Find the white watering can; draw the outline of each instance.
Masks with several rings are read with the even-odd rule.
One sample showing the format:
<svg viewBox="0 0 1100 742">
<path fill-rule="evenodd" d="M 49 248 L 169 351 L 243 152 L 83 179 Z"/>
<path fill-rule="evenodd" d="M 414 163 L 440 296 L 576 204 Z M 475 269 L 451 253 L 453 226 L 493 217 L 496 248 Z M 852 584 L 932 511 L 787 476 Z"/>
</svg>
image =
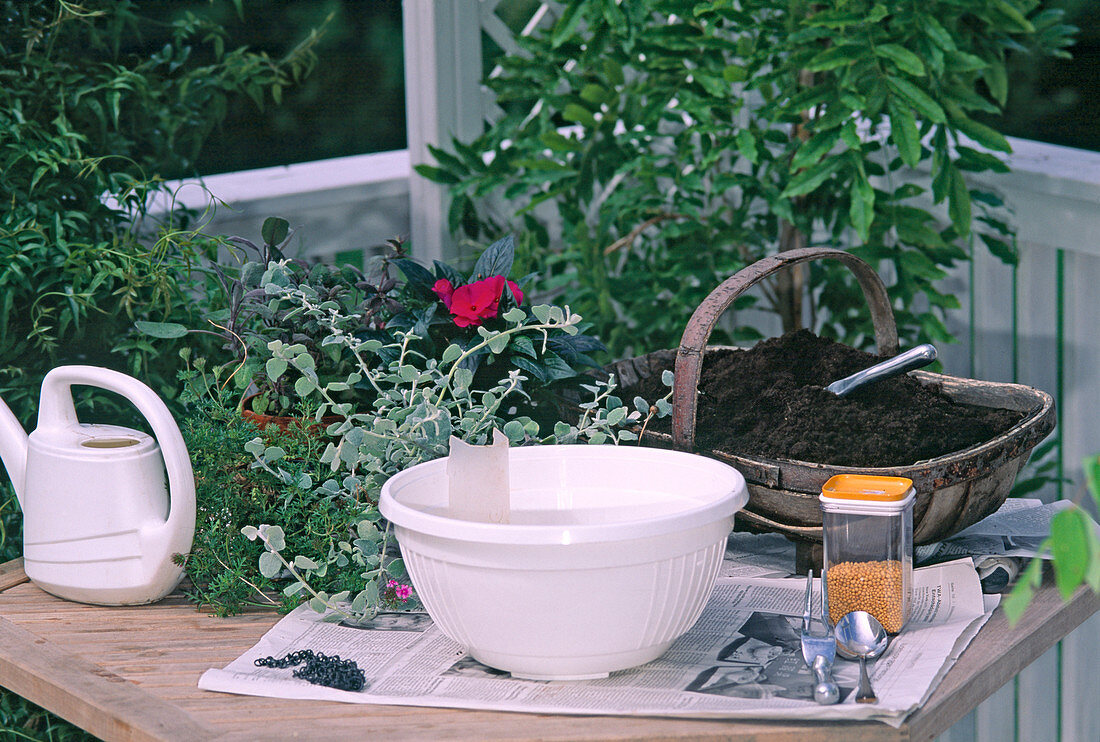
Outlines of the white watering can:
<svg viewBox="0 0 1100 742">
<path fill-rule="evenodd" d="M 194 480 L 187 449 L 175 421 L 161 399 L 143 382 L 109 369 L 89 366 L 65 366 L 52 369 L 43 380 L 37 429 L 28 437 L 11 411 L 0 399 L 0 455 L 23 511 L 25 574 L 41 588 L 64 599 L 104 605 L 128 605 L 155 602 L 170 593 L 182 578 L 183 568 L 173 562 L 173 554 L 190 552 L 196 515 Z M 75 383 L 110 390 L 128 399 L 148 421 L 156 438 L 125 427 L 78 422 L 70 389 Z"/>
</svg>

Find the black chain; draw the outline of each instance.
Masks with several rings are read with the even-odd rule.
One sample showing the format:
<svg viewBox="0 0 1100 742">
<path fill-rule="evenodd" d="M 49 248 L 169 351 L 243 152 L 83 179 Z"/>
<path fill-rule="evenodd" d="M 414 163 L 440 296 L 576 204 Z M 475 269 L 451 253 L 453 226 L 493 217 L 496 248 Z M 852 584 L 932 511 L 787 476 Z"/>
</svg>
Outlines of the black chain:
<svg viewBox="0 0 1100 742">
<path fill-rule="evenodd" d="M 292 652 L 280 659 L 271 656 L 254 660 L 256 666 L 281 669 L 305 663 L 303 667 L 293 671 L 293 676 L 315 684 L 355 692 L 361 691 L 365 685 L 365 674 L 354 661 L 341 659 L 338 655 L 330 656 L 306 649 Z"/>
</svg>

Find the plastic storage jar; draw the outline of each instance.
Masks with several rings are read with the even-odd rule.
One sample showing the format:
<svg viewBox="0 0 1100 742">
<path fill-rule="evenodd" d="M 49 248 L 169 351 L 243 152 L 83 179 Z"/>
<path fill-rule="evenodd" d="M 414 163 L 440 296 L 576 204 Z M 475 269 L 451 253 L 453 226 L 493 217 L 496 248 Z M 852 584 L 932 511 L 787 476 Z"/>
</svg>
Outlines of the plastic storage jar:
<svg viewBox="0 0 1100 742">
<path fill-rule="evenodd" d="M 874 616 L 891 635 L 900 632 L 908 619 L 912 576 L 914 487 L 908 478 L 845 474 L 832 477 L 823 485 L 820 499 L 823 520 L 824 566 L 830 623 L 834 625 L 847 613 L 861 609 Z"/>
</svg>

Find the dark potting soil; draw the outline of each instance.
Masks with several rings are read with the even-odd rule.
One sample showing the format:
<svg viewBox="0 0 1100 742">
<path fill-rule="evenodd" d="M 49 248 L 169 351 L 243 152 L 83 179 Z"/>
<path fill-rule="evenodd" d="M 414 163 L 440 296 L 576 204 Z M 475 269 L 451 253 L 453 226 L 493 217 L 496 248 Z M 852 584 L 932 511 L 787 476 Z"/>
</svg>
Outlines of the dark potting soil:
<svg viewBox="0 0 1100 742">
<path fill-rule="evenodd" d="M 876 363 L 883 359 L 803 330 L 763 341 L 750 350 L 709 352 L 704 358 L 697 416 L 696 447 L 772 459 L 789 459 L 843 466 L 868 467 L 905 466 L 958 451 L 989 440 L 1008 430 L 1024 416 L 1020 412 L 955 403 L 934 385 L 926 387 L 907 375 L 874 383 L 842 399 L 825 390 L 823 386 Z M 624 401 L 639 395 L 650 401 L 667 393 L 658 373 L 623 391 Z M 653 430 L 671 432 L 671 418 L 652 421 Z"/>
</svg>

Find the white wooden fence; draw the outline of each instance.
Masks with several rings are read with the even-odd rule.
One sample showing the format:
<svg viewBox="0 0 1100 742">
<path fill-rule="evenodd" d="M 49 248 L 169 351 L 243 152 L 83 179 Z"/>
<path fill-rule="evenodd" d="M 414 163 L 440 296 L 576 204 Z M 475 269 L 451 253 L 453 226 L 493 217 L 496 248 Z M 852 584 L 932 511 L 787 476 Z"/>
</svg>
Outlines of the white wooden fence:
<svg viewBox="0 0 1100 742">
<path fill-rule="evenodd" d="M 1055 394 L 1060 418 L 1054 455 L 1063 481 L 1043 491 L 1044 499 L 1083 496 L 1079 463 L 1083 456 L 1100 451 L 1100 266 L 1100 154 L 1013 139 L 1012 174 L 988 179 L 1015 212 L 1021 257 L 1018 267 L 1006 266 L 978 247 L 971 261 L 946 281 L 964 304 L 948 324 L 961 343 L 941 349 L 946 371 L 959 376 L 1026 383 Z M 453 244 L 445 229 L 446 193 L 411 172 L 410 163 L 428 162 L 427 144 L 446 143 L 453 136 L 472 139 L 495 111 L 480 82 L 483 33 L 507 51 L 515 46 L 497 12 L 502 0 L 404 0 L 404 20 L 409 150 L 208 178 L 206 188 L 228 203 L 214 217 L 211 230 L 255 236 L 263 217 L 277 213 L 291 219 L 307 252 L 332 259 L 346 259 L 397 234 L 411 234 L 418 256 L 428 259 L 453 255 Z M 1100 667 L 1100 616 L 1096 616 L 1015 678 L 939 739 L 945 742 L 1097 742 L 1100 738 L 1100 692 L 1096 691 L 1095 668 Z M 527 28 L 553 21 L 554 3 L 538 5 Z"/>
</svg>

